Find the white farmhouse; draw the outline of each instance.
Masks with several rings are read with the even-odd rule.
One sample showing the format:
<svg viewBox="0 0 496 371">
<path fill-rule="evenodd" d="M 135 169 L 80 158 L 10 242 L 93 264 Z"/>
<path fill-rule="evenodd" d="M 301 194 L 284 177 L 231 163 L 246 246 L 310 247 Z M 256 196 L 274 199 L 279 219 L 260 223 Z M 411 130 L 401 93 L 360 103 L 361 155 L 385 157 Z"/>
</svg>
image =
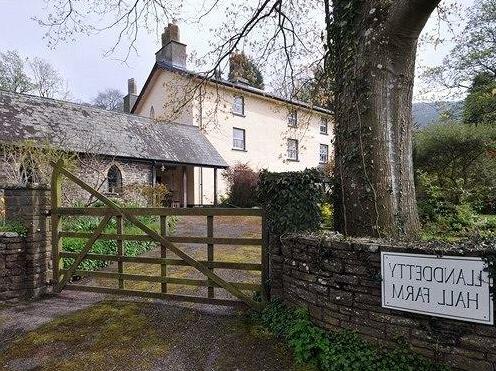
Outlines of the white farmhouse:
<svg viewBox="0 0 496 371">
<path fill-rule="evenodd" d="M 134 79 L 128 80 L 128 94 L 125 98 L 125 108 L 128 112 L 154 119 L 159 126 L 171 122 L 198 127 L 230 167 L 240 163 L 246 163 L 254 169 L 267 169 L 271 171 L 291 171 L 320 166 L 329 160 L 333 136 L 332 112 L 303 102 L 284 99 L 251 86 L 241 79 L 227 81 L 219 77 L 208 78 L 187 69 L 186 45 L 180 42 L 178 25 L 169 24 L 162 36 L 162 47 L 156 54 L 156 61 L 144 86 L 138 96 Z M 214 204 L 217 196 L 226 193 L 225 181 L 215 168 L 174 166 L 170 164 L 157 165 L 154 182 L 167 183 L 181 176 L 185 191 L 172 189 L 181 205 Z"/>
</svg>

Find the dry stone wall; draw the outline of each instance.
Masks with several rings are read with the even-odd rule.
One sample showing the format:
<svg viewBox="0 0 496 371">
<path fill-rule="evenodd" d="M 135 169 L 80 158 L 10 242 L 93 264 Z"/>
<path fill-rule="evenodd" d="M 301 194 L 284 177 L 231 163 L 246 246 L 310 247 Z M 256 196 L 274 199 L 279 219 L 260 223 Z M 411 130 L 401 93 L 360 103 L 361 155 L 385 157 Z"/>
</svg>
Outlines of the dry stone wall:
<svg viewBox="0 0 496 371">
<path fill-rule="evenodd" d="M 326 237 L 314 235 L 292 235 L 282 238 L 271 238 L 272 251 L 271 262 L 271 296 L 281 298 L 289 304 L 307 307 L 313 321 L 321 327 L 330 330 L 350 329 L 357 332 L 371 342 L 380 346 L 391 346 L 400 339 L 405 339 L 415 351 L 437 361 L 444 362 L 456 369 L 469 370 L 496 370 L 496 327 L 492 326 L 381 308 L 381 251 L 389 251 L 428 254 L 479 256 L 484 253 L 484 249 L 452 249 L 441 252 L 438 247 L 403 245 L 390 246 L 376 241 L 344 240 L 335 236 Z M 494 244 L 484 248 L 495 252 Z"/>
<path fill-rule="evenodd" d="M 36 298 L 46 293 L 48 289 L 48 283 L 52 276 L 50 254 L 50 232 L 48 211 L 50 207 L 50 192 L 47 188 L 39 187 L 26 188 L 22 187 L 4 189 L 5 211 L 6 220 L 22 223 L 26 230 L 25 235 L 21 236 L 13 232 L 0 232 L 0 301 L 19 298 Z"/>
</svg>

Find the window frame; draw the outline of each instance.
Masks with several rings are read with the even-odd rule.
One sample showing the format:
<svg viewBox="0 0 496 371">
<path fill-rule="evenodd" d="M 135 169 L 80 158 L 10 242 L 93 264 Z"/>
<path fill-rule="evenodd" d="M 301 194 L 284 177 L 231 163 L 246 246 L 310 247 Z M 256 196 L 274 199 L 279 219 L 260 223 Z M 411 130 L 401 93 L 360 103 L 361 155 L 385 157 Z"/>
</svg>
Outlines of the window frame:
<svg viewBox="0 0 496 371">
<path fill-rule="evenodd" d="M 288 127 L 296 128 L 298 125 L 298 111 L 295 109 L 293 109 L 289 111 L 287 119 L 287 123 Z M 294 123 L 291 122 L 294 120 Z"/>
<path fill-rule="evenodd" d="M 328 135 L 328 125 L 329 123 L 327 118 L 323 117 L 321 117 L 320 125 L 319 126 L 319 130 L 320 134 L 327 135 Z M 322 130 L 323 126 L 324 123 L 325 131 Z"/>
<path fill-rule="evenodd" d="M 288 162 L 289 161 L 295 161 L 295 162 L 299 161 L 299 141 L 296 139 L 291 138 L 287 138 L 287 153 L 286 153 Z M 290 154 L 290 143 L 295 143 L 295 147 L 294 151 L 295 153 L 295 157 L 291 157 Z"/>
<path fill-rule="evenodd" d="M 243 95 L 235 95 L 233 99 L 233 103 L 231 109 L 232 114 L 238 116 L 245 117 L 245 99 Z M 241 99 L 241 112 L 236 111 L 235 108 L 236 106 L 237 108 L 236 101 L 237 99 Z"/>
<path fill-rule="evenodd" d="M 322 142 L 319 146 L 319 164 L 325 164 L 329 162 L 329 145 L 327 144 L 322 144 Z M 322 148 L 325 147 L 326 149 L 326 160 L 324 161 L 322 161 Z"/>
<path fill-rule="evenodd" d="M 246 151 L 246 130 L 238 127 L 233 127 L 232 145 L 232 149 L 234 150 L 241 151 Z M 242 133 L 243 137 L 242 142 L 243 140 L 243 145 L 244 146 L 240 147 L 235 146 L 235 141 L 240 139 L 235 138 L 235 132 L 238 131 Z"/>
</svg>

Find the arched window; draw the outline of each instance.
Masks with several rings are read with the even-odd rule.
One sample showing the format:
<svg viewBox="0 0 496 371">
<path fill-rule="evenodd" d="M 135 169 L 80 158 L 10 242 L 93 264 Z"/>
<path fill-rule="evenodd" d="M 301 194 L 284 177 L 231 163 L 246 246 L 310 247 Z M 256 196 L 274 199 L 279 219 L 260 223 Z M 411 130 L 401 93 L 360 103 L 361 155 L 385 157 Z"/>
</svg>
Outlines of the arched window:
<svg viewBox="0 0 496 371">
<path fill-rule="evenodd" d="M 121 192 L 122 188 L 122 176 L 121 172 L 117 166 L 116 165 L 112 165 L 108 171 L 107 177 L 108 187 L 108 191 L 111 193 L 117 193 Z"/>
<path fill-rule="evenodd" d="M 150 117 L 151 119 L 155 119 L 155 111 L 153 105 L 150 109 Z"/>
<path fill-rule="evenodd" d="M 38 174 L 37 173 L 34 165 L 29 161 L 27 161 L 22 164 L 21 165 L 19 169 L 19 175 L 20 181 L 22 185 L 27 185 L 36 183 L 38 178 Z"/>
</svg>

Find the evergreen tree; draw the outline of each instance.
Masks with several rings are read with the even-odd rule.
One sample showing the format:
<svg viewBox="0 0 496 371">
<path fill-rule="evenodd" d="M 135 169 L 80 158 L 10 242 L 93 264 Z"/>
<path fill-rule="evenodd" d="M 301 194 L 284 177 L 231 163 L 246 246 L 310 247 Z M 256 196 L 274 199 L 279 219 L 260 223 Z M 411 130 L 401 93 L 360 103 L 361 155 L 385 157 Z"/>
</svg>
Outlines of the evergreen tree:
<svg viewBox="0 0 496 371">
<path fill-rule="evenodd" d="M 496 125 L 496 78 L 492 73 L 484 72 L 477 75 L 474 79 L 470 88 L 469 88 L 467 97 L 464 104 L 464 122 L 471 124 L 489 124 Z"/>
<path fill-rule="evenodd" d="M 246 80 L 247 83 L 252 86 L 260 89 L 264 89 L 264 82 L 263 77 L 259 69 L 252 59 L 246 56 L 244 52 L 235 52 L 230 55 L 229 63 L 230 62 L 229 76 L 228 77 L 230 81 L 240 80 L 238 79 Z"/>
</svg>

